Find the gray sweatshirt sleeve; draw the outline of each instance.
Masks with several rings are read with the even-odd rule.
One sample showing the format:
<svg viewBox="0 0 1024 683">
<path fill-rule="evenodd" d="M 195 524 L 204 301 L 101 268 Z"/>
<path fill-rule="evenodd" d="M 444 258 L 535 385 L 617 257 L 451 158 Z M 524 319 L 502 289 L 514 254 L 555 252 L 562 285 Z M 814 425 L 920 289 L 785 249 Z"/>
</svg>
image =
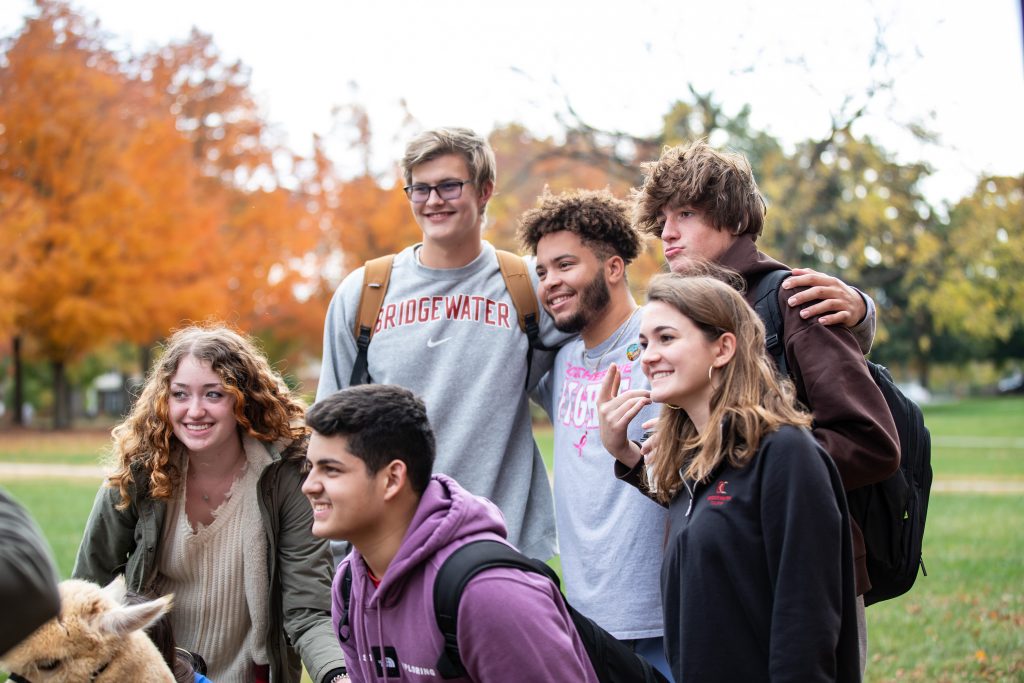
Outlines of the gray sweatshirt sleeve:
<svg viewBox="0 0 1024 683">
<path fill-rule="evenodd" d="M 363 268 L 359 268 L 346 277 L 335 293 L 329 306 L 325 320 L 321 370 L 316 397 L 317 401 L 335 392 L 348 386 L 352 369 L 357 353 L 354 334 L 354 317 L 358 308 L 359 296 L 363 281 Z"/>
<path fill-rule="evenodd" d="M 863 353 L 866 355 L 870 352 L 876 330 L 876 308 L 873 299 L 864 292 L 857 290 L 860 294 L 864 301 L 866 306 L 866 312 L 864 318 L 855 326 L 851 330 Z"/>
</svg>

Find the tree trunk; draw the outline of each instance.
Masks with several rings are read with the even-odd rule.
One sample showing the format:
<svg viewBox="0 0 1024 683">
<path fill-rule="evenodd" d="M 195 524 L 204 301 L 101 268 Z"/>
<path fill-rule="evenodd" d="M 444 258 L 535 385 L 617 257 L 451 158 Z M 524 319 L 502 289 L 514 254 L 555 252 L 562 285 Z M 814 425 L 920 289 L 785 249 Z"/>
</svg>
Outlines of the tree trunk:
<svg viewBox="0 0 1024 683">
<path fill-rule="evenodd" d="M 20 426 L 24 426 L 23 412 L 24 396 L 23 371 L 21 356 L 21 346 L 22 342 L 20 336 L 14 336 L 12 345 L 14 380 L 12 403 L 13 417 L 13 424 Z"/>
<path fill-rule="evenodd" d="M 918 378 L 921 386 L 927 390 L 930 390 L 930 360 L 926 354 L 923 354 L 920 358 L 918 365 Z"/>
<path fill-rule="evenodd" d="M 68 386 L 64 362 L 55 360 L 52 364 L 53 378 L 53 425 L 55 430 L 61 430 L 70 429 L 72 423 L 70 390 Z"/>
<path fill-rule="evenodd" d="M 152 345 L 147 344 L 139 345 L 139 358 L 142 381 L 145 382 L 145 380 L 148 376 L 152 361 Z"/>
</svg>

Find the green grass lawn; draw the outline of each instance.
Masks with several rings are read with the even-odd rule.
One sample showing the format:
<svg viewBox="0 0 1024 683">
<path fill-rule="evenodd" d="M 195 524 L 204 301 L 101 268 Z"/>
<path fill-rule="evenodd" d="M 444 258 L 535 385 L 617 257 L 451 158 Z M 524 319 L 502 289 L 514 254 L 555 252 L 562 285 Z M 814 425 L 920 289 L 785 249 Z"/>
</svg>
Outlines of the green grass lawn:
<svg viewBox="0 0 1024 683">
<path fill-rule="evenodd" d="M 0 462 L 33 462 L 84 465 L 95 465 L 103 462 L 109 451 L 111 440 L 109 432 L 102 430 L 78 430 L 57 433 L 34 430 L 0 430 Z"/>
<path fill-rule="evenodd" d="M 1024 397 L 983 398 L 955 403 L 924 407 L 926 423 L 933 438 L 933 467 L 936 479 L 985 478 L 1007 480 L 1024 480 Z"/>
<path fill-rule="evenodd" d="M 904 596 L 868 607 L 869 660 L 866 681 L 1024 681 L 1024 547 L 1021 543 L 1021 531 L 1024 527 L 1024 497 L 1018 495 L 932 494 L 929 507 L 923 559 L 930 575 L 920 576 L 911 591 Z"/>
<path fill-rule="evenodd" d="M 932 493 L 924 550 L 929 576 L 921 577 L 908 595 L 867 608 L 871 652 L 866 681 L 1024 681 L 1024 548 L 1021 531 L 1024 527 L 1024 497 L 1020 494 Z M 936 479 L 1024 480 L 1024 397 L 972 400 L 926 408 L 926 421 L 935 439 L 933 461 Z M 69 576 L 81 533 L 99 481 L 65 480 L 11 480 L 1 484 L 28 507 L 48 535 L 62 576 Z M 110 438 L 105 434 L 92 432 L 51 437 L 43 433 L 0 433 L 0 460 L 95 464 Z M 539 428 L 537 439 L 550 469 L 551 431 Z"/>
</svg>

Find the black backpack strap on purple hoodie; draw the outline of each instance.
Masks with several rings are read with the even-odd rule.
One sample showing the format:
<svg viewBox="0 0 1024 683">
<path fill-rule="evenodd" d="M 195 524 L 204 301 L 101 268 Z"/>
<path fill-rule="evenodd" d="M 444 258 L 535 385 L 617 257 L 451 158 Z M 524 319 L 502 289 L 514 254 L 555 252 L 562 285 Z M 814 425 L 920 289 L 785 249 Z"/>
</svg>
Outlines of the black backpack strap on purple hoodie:
<svg viewBox="0 0 1024 683">
<path fill-rule="evenodd" d="M 337 635 L 339 642 L 344 642 L 348 640 L 350 632 L 349 623 L 350 600 L 352 583 L 351 563 L 345 565 L 340 585 L 342 602 L 342 610 L 338 624 Z"/>
<path fill-rule="evenodd" d="M 507 567 L 546 576 L 560 593 L 560 581 L 556 572 L 544 562 L 526 557 L 509 545 L 495 540 L 481 540 L 471 542 L 459 548 L 446 559 L 434 580 L 434 604 L 436 620 L 444 641 L 444 647 L 437 664 L 438 673 L 445 679 L 465 677 L 467 673 L 461 659 L 457 636 L 457 621 L 459 602 L 462 593 L 469 581 L 479 572 L 490 568 Z M 566 602 L 563 594 L 562 601 L 600 683 L 667 683 L 665 677 L 630 648 Z"/>
<path fill-rule="evenodd" d="M 450 555 L 441 566 L 435 579 L 433 595 L 436 621 L 444 640 L 444 648 L 437 663 L 438 673 L 445 679 L 459 678 L 466 675 L 459 651 L 457 635 L 457 614 L 462 593 L 468 583 L 475 575 L 484 570 L 499 567 L 509 567 L 546 575 L 558 586 L 559 582 L 556 572 L 543 562 L 526 557 L 510 546 L 496 540 L 479 540 L 463 545 Z"/>
</svg>

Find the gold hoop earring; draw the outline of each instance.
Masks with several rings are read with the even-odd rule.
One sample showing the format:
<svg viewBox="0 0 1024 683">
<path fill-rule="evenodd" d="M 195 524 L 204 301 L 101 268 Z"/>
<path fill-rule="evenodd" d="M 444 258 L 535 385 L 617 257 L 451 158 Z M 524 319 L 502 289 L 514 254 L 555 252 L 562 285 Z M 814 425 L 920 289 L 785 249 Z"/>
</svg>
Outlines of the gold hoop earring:
<svg viewBox="0 0 1024 683">
<path fill-rule="evenodd" d="M 709 383 L 712 383 L 712 373 L 714 369 L 714 365 L 712 364 L 709 368 L 708 375 Z"/>
<path fill-rule="evenodd" d="M 681 410 L 680 406 L 673 405 L 673 404 L 666 403 L 663 405 L 665 405 L 669 408 L 675 410 Z"/>
</svg>

